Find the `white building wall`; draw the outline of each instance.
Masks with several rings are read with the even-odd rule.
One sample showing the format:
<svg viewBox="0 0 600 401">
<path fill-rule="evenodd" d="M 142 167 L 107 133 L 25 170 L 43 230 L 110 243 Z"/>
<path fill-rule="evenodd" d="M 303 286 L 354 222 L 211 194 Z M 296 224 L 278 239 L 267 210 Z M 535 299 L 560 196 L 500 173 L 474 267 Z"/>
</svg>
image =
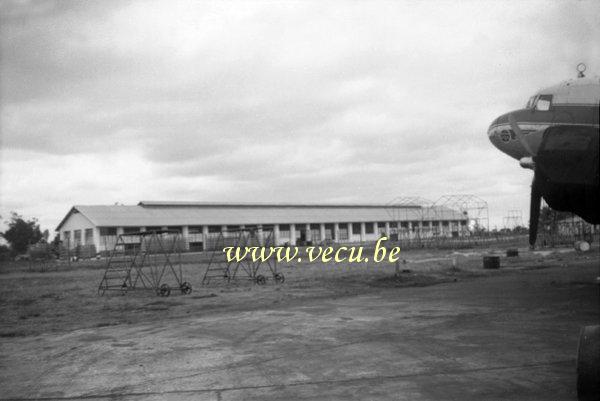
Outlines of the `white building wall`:
<svg viewBox="0 0 600 401">
<path fill-rule="evenodd" d="M 334 236 L 339 242 L 340 230 L 341 227 L 347 228 L 349 236 L 340 242 L 376 241 L 380 237 L 379 232 L 382 230 L 389 234 L 391 230 L 390 227 L 390 221 L 384 221 L 385 228 L 378 228 L 376 219 L 365 222 L 357 222 L 356 230 L 352 230 L 352 222 L 327 223 L 333 227 L 334 232 Z M 61 240 L 65 241 L 65 231 L 69 231 L 71 240 L 69 244 L 73 247 L 76 245 L 73 239 L 75 230 L 81 230 L 81 240 L 83 244 L 85 240 L 85 229 L 93 229 L 93 242 L 98 252 L 102 251 L 104 247 L 103 239 L 100 235 L 100 230 L 86 217 L 82 214 L 76 211 L 67 218 L 62 225 L 59 234 Z M 401 221 L 395 222 L 399 226 L 393 231 L 398 231 L 400 238 L 414 237 L 417 232 L 419 228 L 423 237 L 432 236 L 431 230 L 435 228 L 440 231 L 440 235 L 450 235 L 451 230 L 456 230 L 459 226 L 459 222 L 453 220 L 451 226 L 442 227 L 442 220 L 433 219 L 433 221 L 429 220 L 423 226 L 422 222 L 410 221 L 404 221 L 401 228 Z M 310 240 L 310 227 L 307 223 L 297 224 L 290 224 L 283 222 L 283 224 L 290 227 L 289 237 L 279 232 L 277 245 L 287 242 L 294 246 L 298 227 L 305 227 L 307 232 L 307 239 Z M 325 224 L 315 220 L 314 224 L 319 224 L 319 231 L 320 237 L 324 238 Z M 202 230 L 204 244 L 207 240 L 208 230 L 208 225 L 204 224 Z M 181 226 L 183 235 L 187 234 L 188 226 Z M 117 235 L 123 233 L 123 227 L 116 227 Z M 366 229 L 367 224 L 369 227 L 371 232 L 367 234 Z M 415 231 L 414 234 L 410 229 L 414 227 Z M 279 228 L 279 224 L 273 226 Z M 223 225 L 224 230 L 227 226 Z"/>
<path fill-rule="evenodd" d="M 67 241 L 65 234 L 67 230 L 70 234 L 70 247 L 73 248 L 76 246 L 74 239 L 74 234 L 75 230 L 81 230 L 81 244 L 85 244 L 85 229 L 93 229 L 93 242 L 97 249 L 99 249 L 99 231 L 93 223 L 79 212 L 76 212 L 71 214 L 62 226 L 59 235 L 66 247 Z"/>
</svg>

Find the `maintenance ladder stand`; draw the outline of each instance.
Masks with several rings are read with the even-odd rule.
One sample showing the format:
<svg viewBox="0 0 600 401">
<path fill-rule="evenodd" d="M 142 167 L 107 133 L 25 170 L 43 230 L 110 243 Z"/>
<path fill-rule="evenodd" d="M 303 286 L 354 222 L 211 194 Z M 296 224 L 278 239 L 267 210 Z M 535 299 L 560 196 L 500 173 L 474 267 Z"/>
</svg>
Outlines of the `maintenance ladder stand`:
<svg viewBox="0 0 600 401">
<path fill-rule="evenodd" d="M 275 283 L 283 283 L 285 279 L 283 274 L 277 272 L 277 261 L 275 257 L 271 257 L 265 261 L 258 260 L 254 262 L 249 255 L 241 261 L 227 260 L 226 255 L 223 249 L 226 247 L 241 248 L 250 247 L 265 247 L 274 246 L 274 235 L 273 230 L 241 229 L 225 232 L 220 232 L 214 240 L 206 246 L 212 250 L 211 256 L 202 281 L 202 285 L 208 285 L 212 279 L 219 278 L 228 282 L 237 278 L 238 272 L 245 272 L 246 278 L 260 285 L 264 285 L 268 277 L 257 273 L 262 265 L 268 268 Z"/>
<path fill-rule="evenodd" d="M 191 285 L 183 280 L 180 257 L 182 238 L 178 231 L 166 230 L 139 232 L 119 235 L 107 264 L 106 269 L 98 289 L 99 295 L 103 295 L 106 291 L 119 291 L 124 295 L 128 290 L 138 288 L 138 283 L 142 288 L 155 291 L 158 296 L 169 296 L 172 288 L 163 281 L 165 274 L 171 273 L 182 293 L 187 294 L 191 293 L 192 289 Z M 178 260 L 173 262 L 176 256 Z"/>
</svg>

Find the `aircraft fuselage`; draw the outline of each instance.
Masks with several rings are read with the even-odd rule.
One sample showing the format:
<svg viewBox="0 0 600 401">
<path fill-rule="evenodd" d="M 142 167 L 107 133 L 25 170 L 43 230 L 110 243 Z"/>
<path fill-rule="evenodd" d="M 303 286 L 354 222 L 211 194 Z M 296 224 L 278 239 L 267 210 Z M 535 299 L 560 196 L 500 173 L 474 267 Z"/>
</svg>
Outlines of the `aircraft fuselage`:
<svg viewBox="0 0 600 401">
<path fill-rule="evenodd" d="M 561 125 L 576 126 L 599 127 L 599 109 L 598 104 L 558 104 L 553 106 L 547 111 L 542 111 L 531 108 L 520 109 L 501 115 L 493 121 L 488 130 L 488 137 L 494 146 L 514 159 L 520 160 L 525 157 L 533 157 L 524 147 L 511 127 L 507 116 L 512 114 L 521 130 L 525 139 L 535 154 L 541 142 L 543 133 L 548 127 Z"/>
</svg>

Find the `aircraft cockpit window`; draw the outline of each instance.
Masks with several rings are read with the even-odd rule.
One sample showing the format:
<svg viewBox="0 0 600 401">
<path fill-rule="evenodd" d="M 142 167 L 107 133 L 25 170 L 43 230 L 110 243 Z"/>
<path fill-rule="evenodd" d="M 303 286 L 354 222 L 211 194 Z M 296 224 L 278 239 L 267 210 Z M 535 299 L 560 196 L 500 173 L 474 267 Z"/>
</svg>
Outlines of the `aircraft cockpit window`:
<svg viewBox="0 0 600 401">
<path fill-rule="evenodd" d="M 546 111 L 550 110 L 552 99 L 552 95 L 540 95 L 538 98 L 535 106 L 536 110 L 545 111 Z"/>
<path fill-rule="evenodd" d="M 526 107 L 528 109 L 532 109 L 534 107 L 536 96 L 532 96 L 528 101 Z"/>
</svg>

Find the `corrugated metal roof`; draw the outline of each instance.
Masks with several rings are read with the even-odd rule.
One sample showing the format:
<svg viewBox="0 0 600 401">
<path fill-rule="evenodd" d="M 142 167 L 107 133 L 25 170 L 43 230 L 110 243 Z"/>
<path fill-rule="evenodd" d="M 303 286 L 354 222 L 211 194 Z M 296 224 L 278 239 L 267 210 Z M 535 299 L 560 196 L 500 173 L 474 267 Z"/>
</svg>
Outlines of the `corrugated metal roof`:
<svg viewBox="0 0 600 401">
<path fill-rule="evenodd" d="M 254 208 L 271 208 L 275 207 L 280 208 L 354 208 L 387 208 L 391 206 L 387 204 L 317 204 L 305 203 L 301 204 L 293 203 L 262 203 L 240 202 L 234 202 L 230 203 L 224 202 L 200 202 L 178 201 L 173 202 L 163 201 L 140 201 L 137 205 L 148 207 L 214 207 L 218 208 L 227 207 Z M 394 207 L 409 208 L 421 208 L 421 205 L 413 204 L 401 204 Z"/>
<path fill-rule="evenodd" d="M 459 212 L 442 207 L 426 208 L 401 206 L 392 208 L 385 205 L 344 205 L 246 204 L 218 204 L 158 202 L 141 202 L 137 205 L 75 205 L 56 228 L 57 232 L 71 214 L 77 212 L 81 213 L 97 226 L 121 226 L 125 227 L 207 225 L 245 225 L 268 224 L 358 222 L 422 220 L 464 220 L 465 216 Z"/>
</svg>

